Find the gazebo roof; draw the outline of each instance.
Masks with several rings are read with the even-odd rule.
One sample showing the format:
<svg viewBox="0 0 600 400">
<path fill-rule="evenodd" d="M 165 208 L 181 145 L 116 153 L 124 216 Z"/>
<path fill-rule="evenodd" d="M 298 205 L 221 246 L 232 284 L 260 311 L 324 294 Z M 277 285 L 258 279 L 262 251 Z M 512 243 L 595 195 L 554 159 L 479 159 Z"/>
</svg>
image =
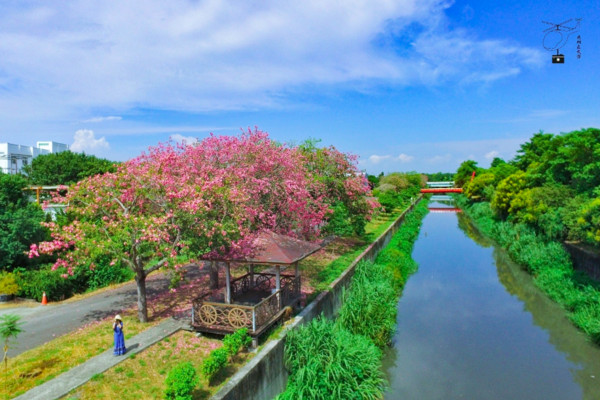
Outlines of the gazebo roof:
<svg viewBox="0 0 600 400">
<path fill-rule="evenodd" d="M 321 245 L 279 234 L 269 231 L 265 231 L 258 236 L 255 241 L 256 246 L 260 248 L 253 257 L 246 258 L 246 261 L 251 263 L 262 264 L 290 265 L 305 258 L 320 249 Z"/>
<path fill-rule="evenodd" d="M 326 238 L 317 243 L 309 242 L 269 231 L 263 231 L 254 240 L 254 245 L 257 249 L 253 256 L 242 259 L 230 259 L 214 257 L 200 258 L 201 260 L 208 261 L 233 262 L 237 263 L 256 264 L 289 265 L 293 264 L 307 257 L 313 253 L 319 250 L 329 242 L 331 238 Z"/>
<path fill-rule="evenodd" d="M 208 258 L 201 258 L 201 260 L 210 261 L 263 264 L 280 265 L 291 265 L 307 257 L 322 248 L 328 241 L 327 239 L 323 240 L 318 243 L 314 243 L 275 233 L 271 231 L 264 231 L 258 235 L 254 241 L 254 246 L 257 250 L 253 256 L 242 259 Z"/>
</svg>

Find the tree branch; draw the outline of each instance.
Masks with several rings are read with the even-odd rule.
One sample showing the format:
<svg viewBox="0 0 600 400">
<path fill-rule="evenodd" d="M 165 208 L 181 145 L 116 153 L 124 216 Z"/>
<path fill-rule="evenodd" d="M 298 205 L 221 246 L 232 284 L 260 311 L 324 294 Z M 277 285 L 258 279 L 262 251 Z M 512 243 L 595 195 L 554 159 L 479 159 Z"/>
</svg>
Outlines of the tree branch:
<svg viewBox="0 0 600 400">
<path fill-rule="evenodd" d="M 156 264 L 151 267 L 144 269 L 146 276 L 162 267 L 168 260 L 168 258 L 164 258 L 161 260 Z"/>
</svg>

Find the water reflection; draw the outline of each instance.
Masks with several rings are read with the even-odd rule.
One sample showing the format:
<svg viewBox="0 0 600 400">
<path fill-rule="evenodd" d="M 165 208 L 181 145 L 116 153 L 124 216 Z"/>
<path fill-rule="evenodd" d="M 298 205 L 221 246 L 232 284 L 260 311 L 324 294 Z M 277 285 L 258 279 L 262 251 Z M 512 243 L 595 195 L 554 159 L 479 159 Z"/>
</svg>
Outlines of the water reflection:
<svg viewBox="0 0 600 400">
<path fill-rule="evenodd" d="M 483 238 L 463 214 L 431 213 L 425 219 L 413 256 L 420 266 L 418 272 L 410 278 L 399 303 L 398 327 L 393 346 L 384 357 L 384 368 L 390 381 L 390 389 L 386 395 L 388 399 L 600 399 L 600 349 L 591 343 L 568 322 L 563 311 L 534 287 L 530 276 L 509 260 L 504 252 L 491 246 L 491 242 Z M 454 207 L 450 204 L 436 202 L 435 207 Z"/>
</svg>

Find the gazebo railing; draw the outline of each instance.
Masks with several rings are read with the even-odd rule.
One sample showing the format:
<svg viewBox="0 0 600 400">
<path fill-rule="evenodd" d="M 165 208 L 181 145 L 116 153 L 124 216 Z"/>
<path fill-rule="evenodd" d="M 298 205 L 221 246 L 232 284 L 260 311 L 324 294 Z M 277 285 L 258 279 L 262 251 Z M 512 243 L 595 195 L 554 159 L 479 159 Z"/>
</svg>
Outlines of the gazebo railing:
<svg viewBox="0 0 600 400">
<path fill-rule="evenodd" d="M 232 299 L 246 292 L 251 289 L 265 290 L 265 291 L 275 286 L 275 275 L 266 273 L 257 273 L 253 274 L 246 274 L 231 281 L 231 287 Z M 225 287 L 220 290 L 225 290 Z"/>
<path fill-rule="evenodd" d="M 273 316 L 279 312 L 280 308 L 280 292 L 282 291 L 277 291 L 263 300 L 259 303 L 253 308 L 253 332 L 269 321 Z"/>
<path fill-rule="evenodd" d="M 234 301 L 240 296 L 251 290 L 258 290 L 267 291 L 276 288 L 276 275 L 269 273 L 255 273 L 253 274 L 247 274 L 232 280 L 230 284 L 231 290 L 232 301 Z M 293 283 L 296 277 L 292 275 L 280 275 L 281 288 Z M 214 294 L 219 293 L 224 296 L 226 288 L 224 287 L 212 292 Z"/>
<path fill-rule="evenodd" d="M 301 295 L 301 281 L 300 276 L 296 277 L 290 276 L 286 276 L 285 282 L 282 276 L 281 302 L 284 307 L 300 299 Z"/>
<path fill-rule="evenodd" d="M 251 333 L 254 333 L 271 320 L 283 307 L 291 304 L 300 298 L 301 278 L 287 275 L 285 281 L 282 276 L 282 288 L 267 297 L 254 306 L 231 304 L 209 301 L 210 292 L 203 295 L 193 301 L 192 314 L 192 325 L 213 331 L 226 332 L 232 332 L 243 327 L 247 327 Z M 271 280 L 270 274 L 255 274 L 263 276 L 266 280 Z M 239 286 L 243 287 L 243 277 L 235 280 L 241 282 Z"/>
</svg>

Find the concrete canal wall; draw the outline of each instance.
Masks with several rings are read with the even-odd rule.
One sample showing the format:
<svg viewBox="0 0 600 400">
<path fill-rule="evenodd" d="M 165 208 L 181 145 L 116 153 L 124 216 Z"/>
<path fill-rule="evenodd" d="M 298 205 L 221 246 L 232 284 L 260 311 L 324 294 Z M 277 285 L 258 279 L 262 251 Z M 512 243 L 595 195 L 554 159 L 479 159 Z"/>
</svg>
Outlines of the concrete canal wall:
<svg viewBox="0 0 600 400">
<path fill-rule="evenodd" d="M 573 262 L 574 269 L 585 272 L 593 279 L 600 281 L 600 255 L 597 250 L 588 247 L 577 243 L 569 242 L 565 242 L 564 246 L 570 254 Z"/>
<path fill-rule="evenodd" d="M 215 400 L 271 400 L 285 389 L 288 377 L 288 373 L 284 365 L 284 349 L 287 332 L 304 324 L 321 314 L 329 318 L 334 318 L 341 306 L 343 289 L 349 286 L 357 264 L 363 260 L 373 261 L 381 250 L 385 248 L 402 223 L 405 217 L 421 199 L 421 196 L 401 214 L 387 230 L 383 233 L 356 258 L 337 280 L 331 283 L 328 290 L 321 293 L 297 316 L 286 323 L 278 337 L 266 343 L 256 356 L 233 376 L 222 389 L 210 399 Z"/>
</svg>

